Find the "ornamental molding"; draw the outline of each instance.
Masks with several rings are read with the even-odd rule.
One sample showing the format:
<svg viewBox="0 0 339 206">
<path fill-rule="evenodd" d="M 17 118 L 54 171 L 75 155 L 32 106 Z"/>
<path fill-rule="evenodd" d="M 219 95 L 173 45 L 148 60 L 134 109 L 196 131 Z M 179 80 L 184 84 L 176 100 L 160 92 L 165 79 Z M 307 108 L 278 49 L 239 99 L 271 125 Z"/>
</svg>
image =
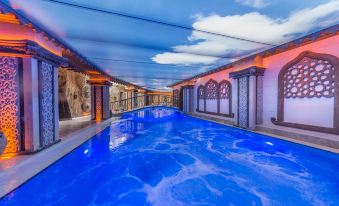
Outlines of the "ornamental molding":
<svg viewBox="0 0 339 206">
<path fill-rule="evenodd" d="M 339 35 L 339 24 L 330 27 L 308 35 L 302 37 L 272 48 L 266 50 L 261 52 L 256 53 L 250 56 L 243 58 L 240 59 L 236 61 L 211 70 L 194 76 L 183 80 L 181 80 L 170 85 L 169 86 L 169 87 L 173 87 L 179 84 L 182 84 L 188 81 L 196 80 L 196 79 L 204 77 L 208 75 L 214 74 L 219 72 L 222 71 L 233 68 L 235 65 L 239 65 L 242 62 L 247 61 L 247 60 L 255 57 L 256 56 L 260 56 L 264 58 L 278 54 L 284 52 L 303 46 L 309 44 L 332 37 L 338 35 Z"/>
<path fill-rule="evenodd" d="M 88 80 L 87 79 L 87 83 L 91 85 L 92 86 L 111 86 L 113 85 L 112 82 L 109 81 L 105 79 L 95 79 L 93 78 Z M 133 90 L 135 89 L 131 90 L 129 91 L 135 91 Z"/>
<path fill-rule="evenodd" d="M 230 78 L 237 79 L 244 77 L 251 76 L 263 76 L 265 71 L 265 68 L 254 66 L 252 66 L 245 69 L 239 71 L 233 72 L 232 72 L 229 74 Z"/>
<path fill-rule="evenodd" d="M 67 66 L 67 59 L 63 57 L 61 57 L 49 51 L 41 46 L 37 43 L 33 41 L 29 40 L 1 40 L 0 38 L 0 53 L 3 53 L 8 54 L 12 56 L 32 56 L 38 59 L 47 61 L 51 63 L 55 66 Z"/>
<path fill-rule="evenodd" d="M 186 89 L 193 89 L 194 87 L 194 85 L 184 85 L 186 86 L 182 86 L 181 88 Z"/>
<path fill-rule="evenodd" d="M 109 81 L 119 84 L 129 86 L 133 86 L 140 89 L 144 89 L 142 87 L 133 84 L 113 76 L 100 69 L 100 67 L 86 58 L 75 50 L 68 44 L 64 41 L 58 37 L 39 26 L 34 22 L 27 18 L 5 3 L 0 2 L 0 21 L 8 23 L 21 25 L 30 28 L 34 33 L 39 33 L 48 41 L 52 42 L 55 46 L 60 47 L 63 49 L 62 57 L 56 55 L 40 47 L 36 48 L 36 45 L 32 48 L 21 45 L 12 47 L 7 44 L 4 45 L 0 44 L 0 53 L 6 52 L 6 56 L 27 56 L 25 55 L 33 56 L 48 61 L 55 66 L 68 67 L 69 65 L 77 71 L 86 73 L 92 70 L 97 71 L 111 80 Z"/>
</svg>

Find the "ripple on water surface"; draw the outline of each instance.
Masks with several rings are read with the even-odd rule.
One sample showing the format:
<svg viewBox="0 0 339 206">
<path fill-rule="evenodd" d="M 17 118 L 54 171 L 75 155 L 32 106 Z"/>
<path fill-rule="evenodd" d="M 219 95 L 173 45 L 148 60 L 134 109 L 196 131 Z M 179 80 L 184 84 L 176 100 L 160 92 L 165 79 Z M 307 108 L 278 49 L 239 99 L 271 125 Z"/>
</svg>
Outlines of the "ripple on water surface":
<svg viewBox="0 0 339 206">
<path fill-rule="evenodd" d="M 110 128 L 103 131 L 5 197 L 0 200 L 0 205 L 134 205 L 176 205 L 309 205 L 339 205 L 339 159 L 338 155 L 257 134 L 186 116 L 173 109 L 157 107 L 145 109 L 125 114 L 121 121 L 112 124 Z"/>
</svg>

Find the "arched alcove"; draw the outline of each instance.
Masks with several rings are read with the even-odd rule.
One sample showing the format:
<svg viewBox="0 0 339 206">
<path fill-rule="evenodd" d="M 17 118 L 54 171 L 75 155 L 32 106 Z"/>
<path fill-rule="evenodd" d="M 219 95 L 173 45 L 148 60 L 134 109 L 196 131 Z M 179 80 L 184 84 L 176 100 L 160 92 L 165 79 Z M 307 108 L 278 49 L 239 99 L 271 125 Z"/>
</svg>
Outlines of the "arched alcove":
<svg viewBox="0 0 339 206">
<path fill-rule="evenodd" d="M 214 115 L 229 117 L 233 117 L 234 115 L 232 112 L 232 97 L 231 92 L 232 90 L 230 81 L 224 80 L 219 83 L 211 78 L 205 85 L 200 85 L 197 89 L 197 111 L 200 112 L 209 114 Z"/>
<path fill-rule="evenodd" d="M 232 108 L 231 99 L 232 99 L 231 94 L 232 88 L 231 89 L 231 84 L 229 81 L 225 80 L 224 80 L 219 83 L 219 89 L 218 87 L 219 93 L 219 104 L 218 102 L 219 113 L 225 115 L 231 115 L 232 113 Z"/>
<path fill-rule="evenodd" d="M 278 77 L 278 99 L 277 118 L 272 118 L 272 123 L 279 125 L 322 132 L 334 133 L 339 134 L 339 59 L 334 56 L 326 54 L 321 54 L 310 52 L 303 52 L 297 57 L 282 68 Z"/>
<path fill-rule="evenodd" d="M 218 84 L 215 80 L 211 79 L 206 83 L 205 88 L 205 96 L 206 112 L 218 113 Z"/>
<path fill-rule="evenodd" d="M 203 85 L 200 85 L 197 90 L 197 111 L 200 112 L 204 112 L 205 110 L 205 89 Z"/>
</svg>

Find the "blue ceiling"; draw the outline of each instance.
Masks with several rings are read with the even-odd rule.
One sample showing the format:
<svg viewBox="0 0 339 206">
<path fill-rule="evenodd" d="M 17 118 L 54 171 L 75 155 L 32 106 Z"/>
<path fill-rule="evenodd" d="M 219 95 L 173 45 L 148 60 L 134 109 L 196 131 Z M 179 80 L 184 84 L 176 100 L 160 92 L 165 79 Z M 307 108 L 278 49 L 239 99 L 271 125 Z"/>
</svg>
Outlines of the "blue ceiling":
<svg viewBox="0 0 339 206">
<path fill-rule="evenodd" d="M 204 72 L 250 54 L 285 42 L 335 24 L 339 22 L 339 0 L 229 0 L 137 0 L 73 0 L 69 1 L 65 0 L 3 0 L 8 4 L 28 17 L 38 22 L 68 43 L 84 56 L 110 74 L 127 81 L 150 89 L 165 90 L 167 85 L 199 73 Z"/>
</svg>

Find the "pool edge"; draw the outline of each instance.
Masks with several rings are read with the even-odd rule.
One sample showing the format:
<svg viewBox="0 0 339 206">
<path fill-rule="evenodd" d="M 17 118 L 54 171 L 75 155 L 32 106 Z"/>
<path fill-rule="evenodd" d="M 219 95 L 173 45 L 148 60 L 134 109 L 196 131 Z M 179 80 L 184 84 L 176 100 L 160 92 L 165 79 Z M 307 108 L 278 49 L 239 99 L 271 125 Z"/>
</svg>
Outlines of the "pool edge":
<svg viewBox="0 0 339 206">
<path fill-rule="evenodd" d="M 13 166 L 5 170 L 0 172 L 0 199 L 7 195 L 12 191 L 19 187 L 27 181 L 35 176 L 51 165 L 56 162 L 88 140 L 111 125 L 112 122 L 116 121 L 116 118 L 112 118 L 96 124 L 90 125 L 84 128 L 66 135 L 63 140 L 49 148 L 33 155 L 28 156 Z"/>
<path fill-rule="evenodd" d="M 257 134 L 264 135 L 286 141 L 291 142 L 302 145 L 318 149 L 337 154 L 339 154 L 339 149 L 334 148 L 314 143 L 304 141 L 300 140 L 294 139 L 293 138 L 268 132 L 261 131 L 255 130 L 248 130 L 234 126 L 234 125 L 227 123 L 228 122 L 221 119 L 220 120 L 216 118 L 210 118 L 207 116 L 198 115 L 190 114 L 185 114 L 191 117 L 200 119 L 212 122 L 219 124 L 228 126 L 234 128 L 249 132 L 252 132 Z"/>
</svg>

